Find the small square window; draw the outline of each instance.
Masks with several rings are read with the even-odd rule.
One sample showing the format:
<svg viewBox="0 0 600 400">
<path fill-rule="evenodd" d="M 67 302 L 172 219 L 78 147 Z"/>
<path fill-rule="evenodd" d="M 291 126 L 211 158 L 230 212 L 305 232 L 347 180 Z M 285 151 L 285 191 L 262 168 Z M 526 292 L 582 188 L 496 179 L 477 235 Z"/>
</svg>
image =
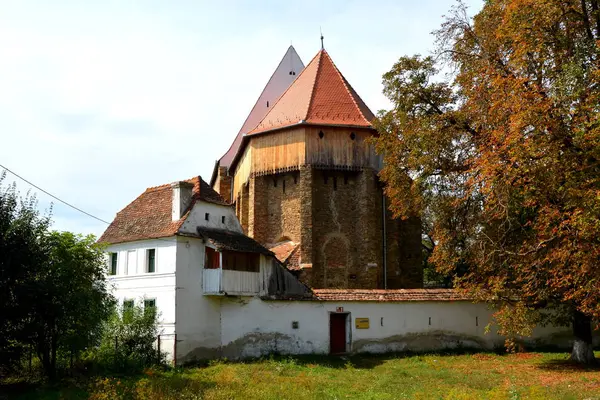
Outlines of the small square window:
<svg viewBox="0 0 600 400">
<path fill-rule="evenodd" d="M 225 216 L 222 216 L 221 220 L 224 225 L 225 223 Z"/>
<path fill-rule="evenodd" d="M 205 220 L 208 221 L 209 221 L 209 213 L 205 213 Z"/>
<path fill-rule="evenodd" d="M 109 275 L 116 275 L 117 273 L 118 253 L 110 253 L 110 268 Z"/>
<path fill-rule="evenodd" d="M 155 271 L 155 258 L 156 250 L 154 249 L 148 249 L 147 252 L 147 272 L 150 273 L 154 273 Z"/>
</svg>

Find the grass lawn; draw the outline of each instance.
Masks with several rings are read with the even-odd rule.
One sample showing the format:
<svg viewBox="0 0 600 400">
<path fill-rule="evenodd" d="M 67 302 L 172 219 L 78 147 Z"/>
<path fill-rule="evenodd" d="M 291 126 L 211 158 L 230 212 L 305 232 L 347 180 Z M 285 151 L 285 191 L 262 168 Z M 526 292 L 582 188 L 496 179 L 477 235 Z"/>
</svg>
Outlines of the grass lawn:
<svg viewBox="0 0 600 400">
<path fill-rule="evenodd" d="M 274 358 L 244 363 L 215 362 L 206 367 L 164 371 L 150 370 L 141 376 L 97 378 L 91 380 L 66 382 L 60 387 L 15 388 L 8 385 L 0 386 L 0 398 L 35 399 L 277 399 L 505 399 L 600 399 L 600 369 L 584 369 L 566 363 L 566 353 L 528 353 L 509 355 L 480 353 L 463 355 L 355 356 L 344 358 L 312 357 Z"/>
</svg>

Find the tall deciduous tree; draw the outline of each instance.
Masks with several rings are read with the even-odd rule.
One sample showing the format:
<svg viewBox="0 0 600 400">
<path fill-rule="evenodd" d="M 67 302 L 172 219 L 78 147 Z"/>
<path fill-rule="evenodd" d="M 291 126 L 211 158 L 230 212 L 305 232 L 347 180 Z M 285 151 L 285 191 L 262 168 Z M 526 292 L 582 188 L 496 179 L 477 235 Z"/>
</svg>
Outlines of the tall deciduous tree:
<svg viewBox="0 0 600 400">
<path fill-rule="evenodd" d="M 44 239 L 44 243 L 47 248 L 48 258 L 36 277 L 32 292 L 37 299 L 30 309 L 28 321 L 25 328 L 47 375 L 51 378 L 55 376 L 57 356 L 61 351 L 66 354 L 75 354 L 88 347 L 99 344 L 102 333 L 102 325 L 110 315 L 114 305 L 113 296 L 109 293 L 106 281 L 106 266 L 105 255 L 96 243 L 94 235 L 82 236 L 67 232 L 51 232 Z"/>
<path fill-rule="evenodd" d="M 598 0 L 488 0 L 472 20 L 461 2 L 454 8 L 436 34 L 439 47 L 432 57 L 402 57 L 384 77 L 384 92 L 393 103 L 393 109 L 380 113 L 378 149 L 386 159 L 382 173 L 393 211 L 401 217 L 424 211 L 432 216 L 432 231 L 436 244 L 432 259 L 442 271 L 452 273 L 458 265 L 469 265 L 469 271 L 456 279 L 456 284 L 469 290 L 480 299 L 497 301 L 501 308 L 497 318 L 504 332 L 522 332 L 525 324 L 539 321 L 539 309 L 555 308 L 554 317 L 565 317 L 571 321 L 576 339 L 571 358 L 580 362 L 593 362 L 591 321 L 600 316 L 600 16 Z M 439 76 L 443 65 L 449 67 L 445 80 Z"/>
<path fill-rule="evenodd" d="M 35 300 L 31 290 L 34 280 L 46 259 L 46 250 L 40 240 L 46 233 L 50 222 L 48 216 L 40 215 L 36 208 L 36 201 L 34 197 L 20 198 L 15 185 L 2 186 L 6 174 L 0 171 L 0 368 L 6 368 L 21 358 L 25 336 L 23 328 L 26 316 Z"/>
</svg>

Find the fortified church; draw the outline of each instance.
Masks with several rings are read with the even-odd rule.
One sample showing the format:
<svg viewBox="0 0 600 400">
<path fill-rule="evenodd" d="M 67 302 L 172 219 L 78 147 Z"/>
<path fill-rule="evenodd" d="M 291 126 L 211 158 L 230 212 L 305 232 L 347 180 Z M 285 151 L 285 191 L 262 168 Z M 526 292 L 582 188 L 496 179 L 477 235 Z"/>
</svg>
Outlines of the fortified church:
<svg viewBox="0 0 600 400">
<path fill-rule="evenodd" d="M 337 68 L 324 48 L 304 67 L 294 48 L 290 46 L 226 154 L 217 162 L 210 182 L 212 187 L 233 205 L 245 233 L 270 249 L 291 270 L 295 271 L 302 281 L 315 288 L 417 288 L 422 286 L 420 221 L 416 219 L 403 221 L 391 219 L 377 174 L 383 164 L 369 139 L 378 134 L 372 124 L 374 115 Z"/>
<path fill-rule="evenodd" d="M 158 311 L 160 334 L 157 345 L 175 365 L 200 359 L 257 357 L 274 352 L 284 354 L 371 352 L 434 350 L 463 346 L 489 349 L 504 342 L 498 334 L 483 335 L 492 315 L 486 304 L 475 304 L 452 289 L 422 289 L 420 221 L 416 218 L 402 221 L 391 218 L 377 173 L 383 165 L 370 140 L 378 134 L 373 126 L 374 115 L 337 68 L 324 48 L 305 66 L 291 45 L 226 153 L 217 161 L 209 184 L 199 176 L 149 188 L 119 212 L 98 241 L 106 243 L 108 278 L 119 304 L 124 308 L 136 305 Z M 545 341 L 555 329 L 535 330 L 536 341 Z"/>
</svg>

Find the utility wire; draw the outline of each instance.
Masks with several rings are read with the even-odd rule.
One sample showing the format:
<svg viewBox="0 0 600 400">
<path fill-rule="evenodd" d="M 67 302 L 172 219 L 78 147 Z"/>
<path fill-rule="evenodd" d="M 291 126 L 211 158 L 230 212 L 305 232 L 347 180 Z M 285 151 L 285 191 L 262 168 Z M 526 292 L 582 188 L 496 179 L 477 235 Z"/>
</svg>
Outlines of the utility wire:
<svg viewBox="0 0 600 400">
<path fill-rule="evenodd" d="M 38 186 L 26 179 L 21 176 L 5 166 L 0 163 L 0 167 L 5 170 L 37 189 L 49 196 L 62 203 L 90 217 L 106 224 L 109 225 L 112 223 L 106 221 L 87 212 L 61 199 Z"/>
<path fill-rule="evenodd" d="M 47 191 L 16 173 L 12 170 L 1 164 L 0 163 L 0 167 L 35 188 L 42 192 L 61 203 L 85 215 L 103 223 L 111 226 L 111 223 L 102 219 L 75 206 L 70 203 L 65 201 L 58 197 Z M 140 235 L 140 233 L 117 225 L 113 223 L 113 227 L 125 231 L 129 233 Z M 153 240 L 158 240 L 168 242 L 172 241 L 160 238 L 149 238 Z"/>
</svg>

